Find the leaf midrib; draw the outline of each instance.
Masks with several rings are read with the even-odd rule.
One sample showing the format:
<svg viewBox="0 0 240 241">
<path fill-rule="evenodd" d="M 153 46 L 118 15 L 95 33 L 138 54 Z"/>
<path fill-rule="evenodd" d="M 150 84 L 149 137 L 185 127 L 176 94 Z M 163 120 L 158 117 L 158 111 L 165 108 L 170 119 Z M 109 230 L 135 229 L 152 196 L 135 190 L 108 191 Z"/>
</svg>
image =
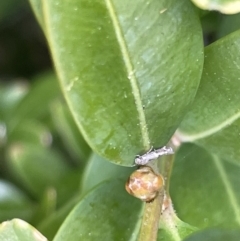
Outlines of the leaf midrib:
<svg viewBox="0 0 240 241">
<path fill-rule="evenodd" d="M 221 123 L 216 126 L 213 127 L 209 129 L 199 133 L 191 135 L 191 134 L 184 133 L 184 130 L 182 133 L 181 129 L 176 132 L 177 135 L 181 141 L 186 142 L 193 142 L 199 139 L 202 139 L 212 135 L 218 132 L 219 131 L 224 129 L 228 127 L 234 122 L 240 118 L 240 112 L 237 112 L 237 113 L 227 119 Z"/>
<path fill-rule="evenodd" d="M 116 15 L 116 12 L 113 4 L 111 0 L 105 0 L 106 7 L 108 11 L 113 24 L 113 26 L 119 46 L 122 54 L 123 60 L 124 61 L 129 80 L 132 88 L 132 93 L 134 97 L 137 110 L 137 111 L 139 115 L 139 124 L 141 131 L 142 139 L 144 148 L 147 150 L 150 148 L 150 142 L 145 115 L 143 109 L 143 104 L 142 104 L 140 91 L 138 86 L 136 77 L 134 73 L 134 69 L 132 64 L 131 61 L 129 52 L 122 32 L 120 24 Z"/>
<path fill-rule="evenodd" d="M 222 181 L 228 197 L 230 202 L 230 203 L 235 215 L 235 219 L 239 226 L 240 226 L 240 208 L 237 201 L 237 197 L 235 196 L 234 191 L 224 168 L 219 158 L 215 156 L 213 156 L 213 161 L 218 171 Z"/>
</svg>

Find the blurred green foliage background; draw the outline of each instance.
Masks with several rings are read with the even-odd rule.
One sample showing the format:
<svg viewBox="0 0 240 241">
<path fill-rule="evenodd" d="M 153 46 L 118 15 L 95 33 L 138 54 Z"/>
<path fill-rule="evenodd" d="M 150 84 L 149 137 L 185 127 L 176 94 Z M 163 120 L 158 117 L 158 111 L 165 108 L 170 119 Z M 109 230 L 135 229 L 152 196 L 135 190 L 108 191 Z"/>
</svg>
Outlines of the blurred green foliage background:
<svg viewBox="0 0 240 241">
<path fill-rule="evenodd" d="M 27 0 L 11 0 L 7 1 L 1 1 L 0 6 L 0 75 L 1 81 L 6 80 L 13 80 L 13 78 L 25 78 L 29 81 L 35 75 L 45 70 L 48 70 L 52 68 L 51 61 L 46 43 L 45 38 L 34 16 L 31 8 Z"/>
<path fill-rule="evenodd" d="M 44 220 L 65 205 L 65 211 L 58 215 L 63 216 L 57 220 L 62 220 L 65 215 L 78 200 L 80 191 L 86 192 L 91 187 L 81 186 L 81 174 L 92 152 L 82 137 L 69 111 L 63 98 L 54 72 L 45 38 L 35 18 L 27 0 L 9 0 L 0 2 L 0 222 L 12 218 L 22 218 L 37 227 L 50 237 L 54 235 L 55 228 L 48 230 L 49 223 L 54 222 L 55 215 L 50 219 Z M 216 12 L 199 11 L 203 28 L 203 37 L 205 46 L 238 29 L 240 25 L 240 14 L 227 16 Z M 94 162 L 99 157 L 91 156 L 90 160 Z M 107 166 L 105 170 L 110 169 L 109 174 L 113 171 L 112 167 Z M 124 175 L 129 173 L 129 168 L 124 171 Z M 56 222 L 56 230 L 61 221 Z M 83 179 L 88 179 L 87 174 Z"/>
</svg>

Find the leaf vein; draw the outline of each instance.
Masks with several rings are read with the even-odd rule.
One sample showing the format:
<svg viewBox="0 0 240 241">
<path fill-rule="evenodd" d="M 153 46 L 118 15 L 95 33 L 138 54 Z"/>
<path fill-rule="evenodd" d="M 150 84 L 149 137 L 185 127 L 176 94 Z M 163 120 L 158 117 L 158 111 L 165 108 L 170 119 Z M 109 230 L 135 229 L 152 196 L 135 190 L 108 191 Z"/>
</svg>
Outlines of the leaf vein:
<svg viewBox="0 0 240 241">
<path fill-rule="evenodd" d="M 218 157 L 214 156 L 213 155 L 213 160 L 218 170 L 223 183 L 225 188 L 228 195 L 228 197 L 234 211 L 235 215 L 236 222 L 240 225 L 240 208 L 238 204 L 237 199 L 234 193 L 233 189 L 225 171 L 221 162 Z"/>
<path fill-rule="evenodd" d="M 135 101 L 136 107 L 139 115 L 139 119 L 143 144 L 146 150 L 150 148 L 150 143 L 146 120 L 142 104 L 140 91 L 138 86 L 136 77 L 135 75 L 133 66 L 131 62 L 129 54 L 123 34 L 121 28 L 120 24 L 116 15 L 115 10 L 113 4 L 111 0 L 105 0 L 106 6 L 111 18 L 115 32 L 117 40 L 119 44 L 120 48 L 126 68 L 128 76 L 128 78 L 130 81 L 131 86 L 133 90 L 133 94 Z"/>
<path fill-rule="evenodd" d="M 190 135 L 181 131 L 182 130 L 178 130 L 176 133 L 180 140 L 184 142 L 193 142 L 199 139 L 202 139 L 212 135 L 223 129 L 228 127 L 229 126 L 238 119 L 240 118 L 240 112 L 239 112 L 234 115 L 230 117 L 218 125 L 211 128 L 205 131 L 192 135 Z"/>
</svg>

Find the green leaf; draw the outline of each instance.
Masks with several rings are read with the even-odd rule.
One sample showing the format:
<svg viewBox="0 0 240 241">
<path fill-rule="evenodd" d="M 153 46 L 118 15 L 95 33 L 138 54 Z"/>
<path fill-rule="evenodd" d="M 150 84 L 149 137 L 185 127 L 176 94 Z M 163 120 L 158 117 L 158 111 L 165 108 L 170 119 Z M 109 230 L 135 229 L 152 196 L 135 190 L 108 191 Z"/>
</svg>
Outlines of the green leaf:
<svg viewBox="0 0 240 241">
<path fill-rule="evenodd" d="M 42 196 L 36 207 L 36 208 L 35 212 L 31 221 L 31 223 L 35 225 L 35 226 L 43 220 L 45 219 L 53 213 L 56 207 L 56 202 L 57 198 L 55 189 L 53 188 L 48 188 L 42 195 Z"/>
<path fill-rule="evenodd" d="M 61 208 L 48 218 L 41 223 L 38 228 L 45 236 L 51 240 L 54 236 L 66 217 L 73 208 L 82 198 L 85 194 L 98 185 L 106 180 L 110 180 L 121 179 L 123 182 L 129 178 L 130 172 L 132 172 L 134 168 L 129 168 L 123 167 L 113 164 L 93 153 L 89 159 L 85 168 L 81 181 L 81 186 L 80 193 L 78 194 Z"/>
<path fill-rule="evenodd" d="M 207 10 L 216 10 L 222 12 L 220 13 L 229 14 L 234 14 L 240 12 L 240 4 L 239 0 L 192 0 L 193 4 L 194 3 L 200 8 Z"/>
<path fill-rule="evenodd" d="M 133 1 L 129 5 L 129 1 L 107 0 L 99 0 L 94 2 L 86 0 L 76 0 L 56 2 L 43 0 L 42 5 L 46 32 L 49 42 L 57 72 L 60 77 L 62 89 L 78 126 L 89 144 L 96 152 L 115 163 L 122 165 L 131 166 L 136 154 L 147 150 L 152 146 L 158 147 L 166 144 L 179 124 L 195 94 L 198 86 L 203 63 L 201 30 L 197 14 L 189 1 L 168 0 L 160 1 Z"/>
<path fill-rule="evenodd" d="M 3 222 L 0 226 L 0 240 L 3 241 L 47 241 L 47 239 L 33 227 L 27 223 L 19 219 L 13 219 L 13 220 L 5 222 Z"/>
<path fill-rule="evenodd" d="M 12 184 L 0 179 L 0 222 L 14 218 L 20 218 L 25 220 L 29 220 L 32 216 L 33 212 L 33 206 L 32 204 L 25 194 Z"/>
<path fill-rule="evenodd" d="M 225 230 L 215 229 L 211 229 L 209 230 L 205 230 L 195 234 L 190 237 L 186 239 L 183 240 L 186 241 L 223 241 L 227 241 L 225 240 L 232 241 L 239 241 L 240 234 L 240 230 Z"/>
<path fill-rule="evenodd" d="M 44 147 L 49 147 L 52 143 L 52 136 L 48 128 L 44 125 L 36 120 L 28 119 L 23 119 L 17 126 L 8 136 L 8 145 L 15 142 L 16 143 L 21 143 L 21 142 L 38 145 Z"/>
<path fill-rule="evenodd" d="M 51 114 L 55 125 L 57 130 L 61 137 L 66 147 L 68 148 L 69 152 L 75 159 L 78 162 L 87 160 L 90 154 L 90 149 L 89 147 L 83 138 L 71 114 L 71 113 L 66 105 L 60 101 L 56 101 L 52 104 L 51 109 Z"/>
<path fill-rule="evenodd" d="M 52 240 L 56 234 L 56 233 L 61 225 L 75 205 L 81 200 L 81 196 L 82 195 L 78 194 L 71 199 L 62 207 L 44 220 L 37 226 L 38 230 L 39 230 L 50 240 Z"/>
<path fill-rule="evenodd" d="M 5 121 L 6 122 L 11 118 L 16 107 L 22 99 L 26 94 L 28 90 L 28 86 L 27 83 L 18 81 L 20 82 L 14 82 L 10 84 L 9 83 L 7 84 L 0 83 L 0 104 L 1 102 L 0 109 L 0 120 L 1 122 Z"/>
<path fill-rule="evenodd" d="M 13 115 L 14 115 L 16 108 L 16 107 L 26 94 L 28 90 L 28 85 L 24 82 L 13 82 L 5 84 L 1 83 L 0 84 L 0 136 L 0 147 L 6 144 L 8 137 L 8 125 L 11 120 Z"/>
<path fill-rule="evenodd" d="M 57 187 L 60 181 L 68 174 L 70 169 L 58 152 L 36 145 L 22 142 L 18 143 L 14 143 L 9 147 L 8 152 L 8 164 L 11 171 L 19 181 L 23 185 L 33 194 L 39 198 L 49 186 Z"/>
<path fill-rule="evenodd" d="M 183 141 L 195 142 L 222 158 L 231 161 L 236 161 L 240 162 L 240 150 L 239 146 L 240 124 L 240 103 L 239 99 L 240 79 L 240 67 L 239 63 L 240 49 L 240 30 L 212 44 L 205 49 L 205 60 L 202 80 L 191 110 L 186 115 L 181 125 L 177 136 Z"/>
<path fill-rule="evenodd" d="M 185 223 L 178 218 L 175 212 L 171 203 L 170 201 L 169 206 L 162 210 L 162 213 L 160 221 L 158 236 L 158 241 L 171 241 L 182 240 L 187 237 L 192 233 L 197 231 L 197 228 L 194 227 L 189 225 L 190 224 Z"/>
<path fill-rule="evenodd" d="M 70 198 L 74 196 L 79 194 L 79 183 L 82 176 L 82 168 L 76 168 L 75 166 L 75 168 L 70 171 L 69 171 L 58 181 L 58 185 L 56 185 L 56 189 L 58 197 L 58 208 L 63 206 L 64 204 L 68 202 Z"/>
<path fill-rule="evenodd" d="M 187 144 L 182 146 L 177 154 L 172 173 L 170 189 L 170 193 L 173 200 L 174 206 L 179 217 L 182 220 L 198 228 L 214 227 L 229 228 L 239 228 L 240 222 L 240 194 L 239 190 L 240 174 L 240 166 L 232 163 L 220 160 L 217 156 L 213 156 L 201 148 L 191 144 Z"/>
<path fill-rule="evenodd" d="M 29 0 L 29 1 L 34 12 L 37 20 L 44 31 L 44 21 L 42 7 L 42 2 L 38 0 Z"/>
<path fill-rule="evenodd" d="M 217 37 L 220 38 L 225 36 L 233 32 L 238 30 L 239 29 L 240 17 L 240 12 L 239 14 L 231 15 L 225 15 L 221 16 L 221 21 L 218 25 Z"/>
<path fill-rule="evenodd" d="M 119 178 L 125 180 L 127 180 L 130 175 L 134 170 L 135 168 L 120 167 L 120 166 L 110 163 L 96 154 L 92 154 L 84 171 L 83 177 L 81 181 L 81 192 L 84 194 L 93 188 L 93 187 L 106 180 Z"/>
<path fill-rule="evenodd" d="M 19 104 L 15 112 L 10 124 L 15 128 L 20 122 L 19 120 L 28 118 L 32 119 L 37 118 L 41 118 L 45 117 L 48 113 L 49 109 L 49 106 L 52 100 L 53 100 L 60 95 L 59 85 L 58 84 L 56 76 L 51 72 L 40 75 L 40 76 L 37 77 L 33 85 L 29 91 L 29 92 L 23 99 Z"/>
<path fill-rule="evenodd" d="M 135 198 L 132 197 L 125 192 L 123 182 L 112 180 L 111 181 L 105 182 L 98 186 L 82 199 L 69 215 L 59 230 L 53 241 L 61 241 L 84 240 L 84 241 L 99 240 L 109 241 L 112 240 L 116 241 L 125 240 L 136 240 L 140 226 L 139 220 L 141 213 L 141 202 Z"/>
</svg>

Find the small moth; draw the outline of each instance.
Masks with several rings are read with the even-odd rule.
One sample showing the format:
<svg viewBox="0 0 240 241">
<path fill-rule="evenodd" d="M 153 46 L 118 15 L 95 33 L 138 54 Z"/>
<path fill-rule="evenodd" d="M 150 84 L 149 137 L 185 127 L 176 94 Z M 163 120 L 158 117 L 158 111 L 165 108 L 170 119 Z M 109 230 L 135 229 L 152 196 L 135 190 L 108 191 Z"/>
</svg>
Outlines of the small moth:
<svg viewBox="0 0 240 241">
<path fill-rule="evenodd" d="M 145 165 L 149 162 L 158 158 L 161 156 L 165 155 L 174 154 L 173 148 L 165 146 L 163 147 L 158 149 L 154 149 L 152 148 L 146 153 L 142 155 L 137 155 L 135 159 L 135 164 L 138 165 Z"/>
</svg>

